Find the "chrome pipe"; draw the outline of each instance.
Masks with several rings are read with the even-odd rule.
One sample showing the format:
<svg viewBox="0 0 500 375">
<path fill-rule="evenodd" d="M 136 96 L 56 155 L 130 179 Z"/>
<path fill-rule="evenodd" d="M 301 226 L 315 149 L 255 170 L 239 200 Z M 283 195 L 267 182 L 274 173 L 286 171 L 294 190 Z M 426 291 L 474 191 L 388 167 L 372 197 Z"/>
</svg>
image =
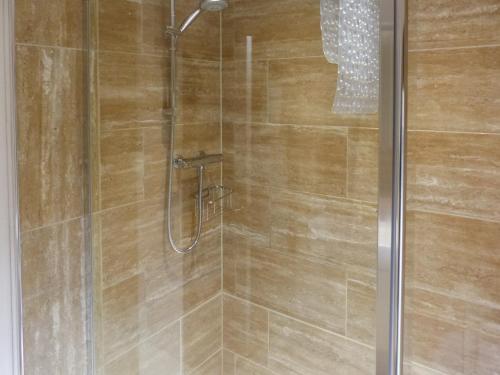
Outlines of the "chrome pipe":
<svg viewBox="0 0 500 375">
<path fill-rule="evenodd" d="M 203 201 L 202 195 L 203 187 L 203 181 L 204 165 L 198 166 L 198 195 L 196 203 L 198 210 L 198 215 L 195 235 L 193 241 L 186 247 L 181 247 L 177 245 L 173 237 L 173 221 L 172 217 L 174 164 L 175 160 L 174 155 L 177 102 L 176 98 L 177 82 L 177 57 L 176 55 L 178 35 L 174 33 L 170 33 L 171 40 L 170 55 L 170 69 L 171 73 L 170 86 L 170 105 L 171 109 L 170 114 L 171 121 L 170 130 L 170 151 L 167 188 L 167 233 L 170 244 L 174 251 L 181 254 L 188 254 L 195 248 L 198 243 L 201 236 L 203 223 L 202 219 Z M 176 4 L 176 0 L 171 0 L 171 25 L 167 30 L 171 30 L 175 29 L 176 19 L 175 8 Z"/>
</svg>

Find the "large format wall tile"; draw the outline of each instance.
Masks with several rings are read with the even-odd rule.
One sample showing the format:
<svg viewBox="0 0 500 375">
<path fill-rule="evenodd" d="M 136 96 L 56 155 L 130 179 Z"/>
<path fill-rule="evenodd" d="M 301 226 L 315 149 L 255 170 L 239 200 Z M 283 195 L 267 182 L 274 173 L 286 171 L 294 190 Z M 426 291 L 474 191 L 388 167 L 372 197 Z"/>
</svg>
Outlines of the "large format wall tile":
<svg viewBox="0 0 500 375">
<path fill-rule="evenodd" d="M 227 174 L 224 174 L 224 183 L 229 185 L 233 190 L 232 197 L 232 210 L 227 210 L 224 214 L 224 230 L 229 230 L 235 233 L 241 234 L 255 242 L 259 242 L 264 246 L 268 246 L 270 242 L 271 212 L 270 210 L 271 196 L 270 191 L 257 185 L 247 185 L 234 183 L 226 178 Z"/>
<path fill-rule="evenodd" d="M 105 131 L 101 134 L 100 149 L 100 176 L 95 176 L 100 179 L 101 207 L 105 209 L 139 201 L 144 199 L 144 184 L 143 180 L 144 172 L 144 152 L 143 135 L 142 130 Z"/>
<path fill-rule="evenodd" d="M 216 297 L 182 319 L 182 350 L 183 368 L 185 373 L 189 373 L 198 367 L 216 353 L 219 352 L 222 345 L 222 297 Z"/>
<path fill-rule="evenodd" d="M 499 44 L 500 40 L 498 30 L 500 26 L 500 4 L 495 0 L 480 0 L 472 2 L 465 0 L 410 0 L 409 5 L 409 49 L 464 47 L 469 46 Z"/>
<path fill-rule="evenodd" d="M 289 253 L 300 253 L 306 255 L 310 255 L 333 262 L 339 265 L 339 269 L 344 269 L 346 265 L 364 267 L 370 270 L 375 269 L 376 261 L 376 207 L 370 204 L 319 196 L 291 193 L 280 190 L 274 190 L 272 199 L 271 247 L 285 250 Z"/>
<path fill-rule="evenodd" d="M 484 47 L 478 48 L 412 52 L 409 56 L 409 96 L 408 121 L 410 129 L 445 131 L 482 132 L 500 133 L 500 100 L 497 95 L 500 90 L 500 71 L 498 62 L 500 58 L 500 47 Z"/>
<path fill-rule="evenodd" d="M 23 303 L 24 333 L 23 342 L 26 355 L 24 363 L 26 374 L 65 373 L 84 374 L 86 366 L 85 345 L 86 335 L 85 331 L 86 305 L 85 298 L 85 269 L 83 239 L 83 226 L 81 218 L 71 221 L 26 232 L 22 235 Z"/>
<path fill-rule="evenodd" d="M 65 291 L 78 290 L 83 290 L 85 274 L 85 253 L 83 241 L 83 224 L 81 219 L 76 219 L 71 221 L 26 232 L 22 235 L 22 243 L 23 295 L 23 299 L 34 297 L 51 289 L 60 289 Z"/>
<path fill-rule="evenodd" d="M 250 58 L 255 59 L 316 56 L 322 55 L 319 2 L 312 0 L 275 0 L 271 2 L 264 0 L 249 1 L 241 0 L 235 0 L 230 2 L 229 8 L 223 12 L 223 58 L 245 60 Z"/>
<path fill-rule="evenodd" d="M 347 279 L 347 306 L 346 329 L 346 336 L 363 343 L 375 347 L 376 320 L 376 297 L 377 293 L 375 271 L 374 269 L 371 274 L 364 274 L 357 272 L 348 272 Z"/>
<path fill-rule="evenodd" d="M 142 14 L 141 3 L 133 0 L 107 0 L 105 1 L 99 1 L 98 18 L 99 48 L 102 50 L 114 50 L 132 52 L 138 52 L 141 48 L 141 42 Z"/>
<path fill-rule="evenodd" d="M 78 217 L 83 213 L 82 195 L 83 173 L 83 111 L 82 98 L 83 56 L 81 52 L 63 49 L 19 46 L 17 50 L 17 103 L 18 153 L 20 196 L 20 212 L 22 229 L 26 230 Z"/>
<path fill-rule="evenodd" d="M 237 358 L 235 362 L 235 370 L 234 374 L 237 375 L 273 375 L 276 374 L 267 369 L 258 365 L 248 361 L 242 358 Z M 226 375 L 226 373 L 223 374 Z"/>
<path fill-rule="evenodd" d="M 406 329 L 409 336 L 408 345 L 412 354 L 407 358 L 424 365 L 448 373 L 459 374 L 463 373 L 464 365 L 464 328 L 460 326 L 445 321 L 441 319 L 415 313 L 406 315 Z"/>
<path fill-rule="evenodd" d="M 224 123 L 228 122 L 260 123 L 267 122 L 267 104 L 268 100 L 267 83 L 267 79 L 268 63 L 259 61 L 224 61 L 223 62 L 222 78 L 223 114 Z"/>
<path fill-rule="evenodd" d="M 316 58 L 273 60 L 269 62 L 269 73 L 268 83 L 269 97 L 268 101 L 269 121 L 273 123 L 310 125 L 327 125 L 377 127 L 377 115 L 342 116 L 332 113 L 332 109 L 337 79 L 337 65 L 329 64 L 323 56 Z"/>
<path fill-rule="evenodd" d="M 277 311 L 342 334 L 345 330 L 345 301 L 346 297 L 345 278 L 345 272 L 338 264 L 322 259 L 295 254 L 264 247 L 242 236 L 226 231 L 224 237 L 224 289 L 230 293 Z"/>
<path fill-rule="evenodd" d="M 376 202 L 378 198 L 378 145 L 379 135 L 377 130 L 371 129 L 363 129 L 349 128 L 348 132 L 347 159 L 347 197 L 349 198 L 372 202 Z"/>
<path fill-rule="evenodd" d="M 345 196 L 346 186 L 346 167 L 347 137 L 346 130 L 342 128 L 295 126 L 282 126 L 238 124 L 225 124 L 224 129 L 224 150 L 228 157 L 225 163 L 225 171 L 230 179 L 251 184 L 259 184 L 306 192 L 318 193 L 337 196 Z"/>
<path fill-rule="evenodd" d="M 82 48 L 84 40 L 84 14 L 86 2 L 79 0 L 57 0 L 59 1 L 45 0 L 34 1 L 28 0 L 19 0 L 15 2 L 16 18 L 16 43 L 22 43 L 77 48 Z"/>
<path fill-rule="evenodd" d="M 500 275 L 498 271 L 500 264 L 500 255 L 498 251 L 500 224 L 491 222 L 430 213 L 410 212 L 408 218 L 408 264 L 412 282 L 417 286 L 421 286 L 427 289 L 439 291 L 472 301 L 483 301 L 487 304 L 494 305 L 500 305 Z"/>
<path fill-rule="evenodd" d="M 191 372 L 185 373 L 188 375 L 215 375 L 222 374 L 222 351 L 220 351 L 214 355 L 201 365 L 195 369 Z"/>
<path fill-rule="evenodd" d="M 220 120 L 220 62 L 185 59 L 178 59 L 177 72 L 178 80 L 177 95 L 178 115 L 177 122 L 180 124 L 201 123 L 218 123 Z"/>
<path fill-rule="evenodd" d="M 63 286 L 56 286 L 45 290 L 31 298 L 23 299 L 23 338 L 24 360 L 24 373 L 32 375 L 53 374 L 68 374 L 83 375 L 87 374 L 87 361 L 86 340 L 91 338 L 87 337 L 86 324 L 86 302 L 84 296 L 86 292 L 82 289 L 69 289 Z"/>
<path fill-rule="evenodd" d="M 495 220 L 500 220 L 500 163 L 500 135 L 486 134 L 469 134 L 414 132 L 410 132 L 408 138 L 408 202 L 409 208 L 436 211 Z"/>
<path fill-rule="evenodd" d="M 104 130 L 119 128 L 142 127 L 163 125 L 167 123 L 168 118 L 163 112 L 169 105 L 169 84 L 168 59 L 163 57 L 113 52 L 100 52 L 98 61 L 99 69 L 99 97 L 100 127 Z"/>
<path fill-rule="evenodd" d="M 224 297 L 224 348 L 263 365 L 267 365 L 268 341 L 268 311 L 262 308 L 242 300 L 234 298 L 226 294 Z"/>
<path fill-rule="evenodd" d="M 163 374 L 180 375 L 180 325 L 178 322 L 162 330 L 117 358 L 104 367 L 103 375 L 152 375 Z"/>
<path fill-rule="evenodd" d="M 344 338 L 276 314 L 270 313 L 270 338 L 269 367 L 280 374 L 306 374 L 331 375 L 333 368 L 335 374 L 355 375 L 362 374 L 372 374 L 375 367 L 375 356 L 373 350 Z"/>
</svg>

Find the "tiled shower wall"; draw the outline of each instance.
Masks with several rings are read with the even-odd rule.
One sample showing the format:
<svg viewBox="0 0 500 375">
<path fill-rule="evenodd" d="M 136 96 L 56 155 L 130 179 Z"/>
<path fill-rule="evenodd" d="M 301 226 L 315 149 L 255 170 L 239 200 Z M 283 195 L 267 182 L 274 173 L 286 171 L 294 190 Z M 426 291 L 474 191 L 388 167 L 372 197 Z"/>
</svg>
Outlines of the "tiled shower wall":
<svg viewBox="0 0 500 375">
<path fill-rule="evenodd" d="M 495 0 L 464 1 L 442 0 L 438 1 L 410 0 L 409 59 L 408 207 L 407 234 L 407 274 L 406 359 L 428 367 L 425 371 L 421 368 L 415 373 L 478 374 L 497 374 L 500 366 L 500 91 L 500 3 Z"/>
<path fill-rule="evenodd" d="M 84 28 L 84 2 L 72 0 L 42 1 L 18 0 L 16 4 L 16 56 L 18 145 L 23 293 L 24 355 L 25 374 L 85 374 L 87 358 L 86 345 L 86 312 L 83 228 L 84 201 L 83 197 L 84 175 L 83 167 L 84 101 L 84 54 L 83 50 Z"/>
<path fill-rule="evenodd" d="M 319 0 L 233 0 L 223 15 L 223 109 L 224 184 L 233 188 L 233 209 L 224 216 L 223 260 L 224 272 L 224 375 L 273 374 L 329 375 L 334 374 L 374 374 L 374 351 L 375 281 L 377 241 L 377 116 L 342 117 L 331 113 L 336 84 L 337 66 L 328 63 L 322 54 Z"/>
<path fill-rule="evenodd" d="M 207 223 L 199 247 L 190 255 L 177 254 L 170 248 L 166 230 L 166 191 L 170 127 L 169 109 L 170 55 L 170 39 L 164 35 L 170 20 L 170 1 L 151 0 L 145 1 L 95 0 L 94 48 L 95 78 L 92 164 L 93 168 L 94 280 L 95 322 L 97 370 L 103 374 L 216 374 L 222 366 L 221 228 L 220 218 Z M 207 12 L 181 37 L 178 49 L 178 101 L 179 107 L 176 136 L 176 153 L 191 158 L 202 150 L 208 153 L 221 152 L 220 113 L 220 14 Z M 173 218 L 175 222 L 175 238 L 181 244 L 189 240 L 194 230 L 194 196 L 197 180 L 194 171 L 175 171 Z M 180 0 L 176 14 L 179 22 L 200 4 L 196 0 Z M 207 169 L 206 184 L 220 183 L 221 167 Z"/>
</svg>

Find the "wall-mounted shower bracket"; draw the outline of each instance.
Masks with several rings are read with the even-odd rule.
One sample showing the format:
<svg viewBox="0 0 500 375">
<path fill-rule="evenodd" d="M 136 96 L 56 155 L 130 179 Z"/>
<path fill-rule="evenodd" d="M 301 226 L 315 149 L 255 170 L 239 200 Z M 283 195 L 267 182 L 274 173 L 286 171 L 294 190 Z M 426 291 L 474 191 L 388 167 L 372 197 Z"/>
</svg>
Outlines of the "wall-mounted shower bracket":
<svg viewBox="0 0 500 375">
<path fill-rule="evenodd" d="M 184 158 L 180 155 L 175 158 L 173 164 L 175 168 L 179 169 L 194 168 L 205 167 L 210 164 L 218 163 L 223 161 L 223 154 L 207 154 L 202 151 L 197 157 L 189 158 Z"/>
</svg>

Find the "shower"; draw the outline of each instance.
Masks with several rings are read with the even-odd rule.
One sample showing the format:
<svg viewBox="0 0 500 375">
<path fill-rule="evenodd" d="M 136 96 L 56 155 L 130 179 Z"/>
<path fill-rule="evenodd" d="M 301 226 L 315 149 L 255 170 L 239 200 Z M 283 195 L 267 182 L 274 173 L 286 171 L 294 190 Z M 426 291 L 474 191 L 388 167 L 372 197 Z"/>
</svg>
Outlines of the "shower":
<svg viewBox="0 0 500 375">
<path fill-rule="evenodd" d="M 170 105 L 171 126 L 170 143 L 170 154 L 168 172 L 167 225 L 167 229 L 169 241 L 174 251 L 183 254 L 190 253 L 197 245 L 200 239 L 203 225 L 203 179 L 206 166 L 210 164 L 223 162 L 223 154 L 213 154 L 207 155 L 201 150 L 198 157 L 190 158 L 184 158 L 181 156 L 176 156 L 174 151 L 175 141 L 175 133 L 177 109 L 176 93 L 177 87 L 176 57 L 177 43 L 178 39 L 196 20 L 203 12 L 208 11 L 216 12 L 224 10 L 228 5 L 228 0 L 201 0 L 199 7 L 186 17 L 179 27 L 176 27 L 176 0 L 171 0 L 171 24 L 167 27 L 166 34 L 171 37 L 170 58 L 171 77 L 170 84 L 170 90 L 171 94 Z M 173 237 L 172 222 L 173 168 L 182 169 L 194 168 L 197 172 L 196 219 L 196 229 L 194 237 L 190 244 L 186 247 L 181 247 L 177 245 Z"/>
</svg>

